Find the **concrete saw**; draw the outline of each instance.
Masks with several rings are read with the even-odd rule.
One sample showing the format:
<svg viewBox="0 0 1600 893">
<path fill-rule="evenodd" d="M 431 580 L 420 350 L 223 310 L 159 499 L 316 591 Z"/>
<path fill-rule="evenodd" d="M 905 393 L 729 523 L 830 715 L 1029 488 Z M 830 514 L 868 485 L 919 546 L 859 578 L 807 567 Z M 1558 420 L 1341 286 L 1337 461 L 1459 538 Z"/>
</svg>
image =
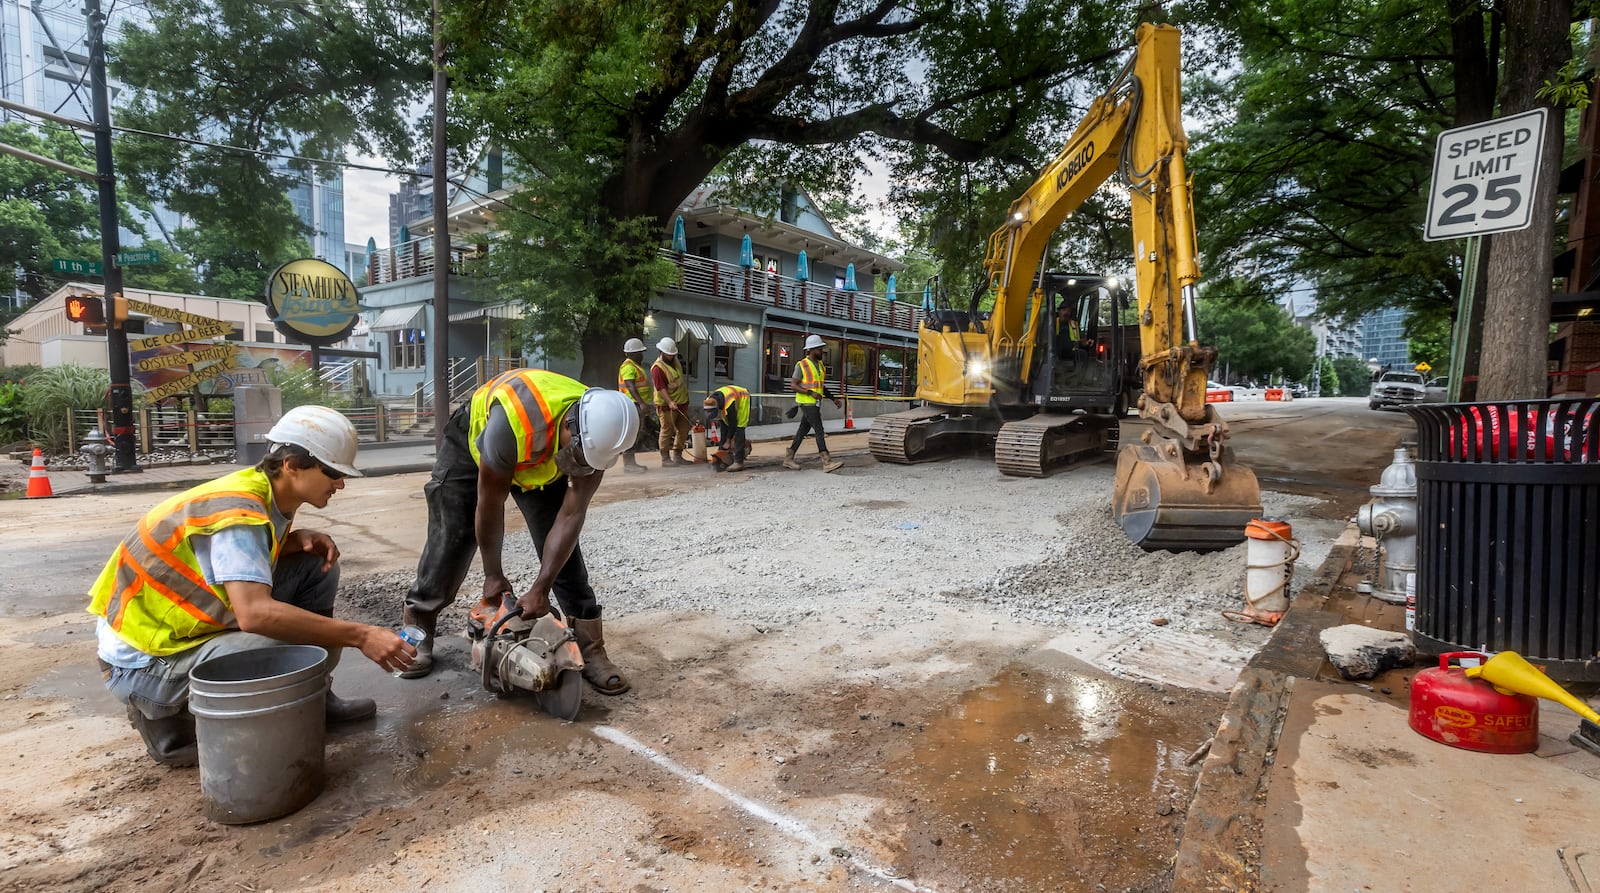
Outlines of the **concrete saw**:
<svg viewBox="0 0 1600 893">
<path fill-rule="evenodd" d="M 495 609 L 481 601 L 471 610 L 466 634 L 471 642 L 471 666 L 480 672 L 484 689 L 502 696 L 521 690 L 532 692 L 542 711 L 568 722 L 576 718 L 581 707 L 583 659 L 574 634 L 565 616 L 552 604 L 550 612 L 531 622 L 523 619 L 515 607 L 515 600 L 506 594 Z"/>
</svg>

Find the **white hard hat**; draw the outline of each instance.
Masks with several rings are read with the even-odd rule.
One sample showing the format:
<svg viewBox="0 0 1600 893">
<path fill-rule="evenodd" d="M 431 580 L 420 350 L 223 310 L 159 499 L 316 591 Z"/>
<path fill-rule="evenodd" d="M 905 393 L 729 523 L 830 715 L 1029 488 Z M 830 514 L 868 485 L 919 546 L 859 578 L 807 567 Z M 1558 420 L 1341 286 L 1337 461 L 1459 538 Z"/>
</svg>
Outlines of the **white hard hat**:
<svg viewBox="0 0 1600 893">
<path fill-rule="evenodd" d="M 639 412 L 629 396 L 615 390 L 595 387 L 585 391 L 576 407 L 578 414 L 578 430 L 585 461 L 592 468 L 603 471 L 611 467 L 623 452 L 634 445 L 640 428 Z"/>
<path fill-rule="evenodd" d="M 670 337 L 662 337 L 657 343 L 656 347 L 659 352 L 663 354 L 674 356 L 679 352 L 675 340 Z"/>
<path fill-rule="evenodd" d="M 646 348 L 642 340 L 638 338 L 629 338 L 624 345 L 624 352 L 628 353 L 643 352 Z"/>
<path fill-rule="evenodd" d="M 291 444 L 301 447 L 321 463 L 347 476 L 358 477 L 363 476 L 353 465 L 357 452 L 357 431 L 348 418 L 331 408 L 317 405 L 303 405 L 288 410 L 266 434 L 266 440 L 273 444 Z"/>
<path fill-rule="evenodd" d="M 815 334 L 811 334 L 807 339 L 804 345 L 804 350 L 810 350 L 816 348 L 825 348 L 826 346 L 822 338 Z"/>
</svg>

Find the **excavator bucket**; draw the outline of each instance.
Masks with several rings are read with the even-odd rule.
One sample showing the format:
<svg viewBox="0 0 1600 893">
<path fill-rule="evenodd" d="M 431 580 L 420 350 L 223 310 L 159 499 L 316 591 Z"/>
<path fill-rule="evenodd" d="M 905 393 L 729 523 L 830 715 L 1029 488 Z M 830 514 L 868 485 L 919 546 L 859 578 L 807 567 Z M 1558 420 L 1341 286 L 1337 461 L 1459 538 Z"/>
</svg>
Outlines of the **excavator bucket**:
<svg viewBox="0 0 1600 893">
<path fill-rule="evenodd" d="M 1227 548 L 1244 540 L 1247 523 L 1262 514 L 1258 481 L 1251 470 L 1233 462 L 1230 449 L 1224 448 L 1216 459 L 1186 455 L 1175 443 L 1158 441 L 1154 444 L 1128 444 L 1119 451 L 1112 503 L 1113 516 L 1132 542 L 1148 551 L 1213 551 Z"/>
</svg>

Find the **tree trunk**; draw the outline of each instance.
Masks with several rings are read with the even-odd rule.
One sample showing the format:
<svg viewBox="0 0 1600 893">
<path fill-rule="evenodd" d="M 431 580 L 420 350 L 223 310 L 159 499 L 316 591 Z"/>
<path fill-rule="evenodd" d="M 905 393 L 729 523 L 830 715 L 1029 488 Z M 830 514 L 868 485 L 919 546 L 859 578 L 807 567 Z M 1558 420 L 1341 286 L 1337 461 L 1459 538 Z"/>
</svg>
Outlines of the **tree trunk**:
<svg viewBox="0 0 1600 893">
<path fill-rule="evenodd" d="M 1505 77 L 1501 108 L 1503 116 L 1541 107 L 1549 109 L 1538 184 L 1531 194 L 1531 225 L 1521 230 L 1497 235 L 1491 247 L 1478 400 L 1539 399 L 1547 395 L 1546 375 L 1553 268 L 1552 253 L 1555 203 L 1563 144 L 1563 113 L 1535 95 L 1545 81 L 1553 81 L 1570 53 L 1568 34 L 1572 0 L 1510 0 L 1507 5 Z"/>
</svg>

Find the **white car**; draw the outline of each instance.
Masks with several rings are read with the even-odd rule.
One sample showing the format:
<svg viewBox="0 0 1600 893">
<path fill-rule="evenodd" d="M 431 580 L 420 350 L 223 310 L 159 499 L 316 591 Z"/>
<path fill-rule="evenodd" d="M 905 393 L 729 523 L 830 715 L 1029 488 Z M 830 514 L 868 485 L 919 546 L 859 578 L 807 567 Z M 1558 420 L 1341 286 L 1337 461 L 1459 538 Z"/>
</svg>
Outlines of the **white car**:
<svg viewBox="0 0 1600 893">
<path fill-rule="evenodd" d="M 1377 381 L 1373 381 L 1369 394 L 1369 409 L 1376 410 L 1391 406 L 1410 405 L 1425 402 L 1425 383 L 1421 374 L 1413 371 L 1397 371 L 1383 372 Z"/>
</svg>

